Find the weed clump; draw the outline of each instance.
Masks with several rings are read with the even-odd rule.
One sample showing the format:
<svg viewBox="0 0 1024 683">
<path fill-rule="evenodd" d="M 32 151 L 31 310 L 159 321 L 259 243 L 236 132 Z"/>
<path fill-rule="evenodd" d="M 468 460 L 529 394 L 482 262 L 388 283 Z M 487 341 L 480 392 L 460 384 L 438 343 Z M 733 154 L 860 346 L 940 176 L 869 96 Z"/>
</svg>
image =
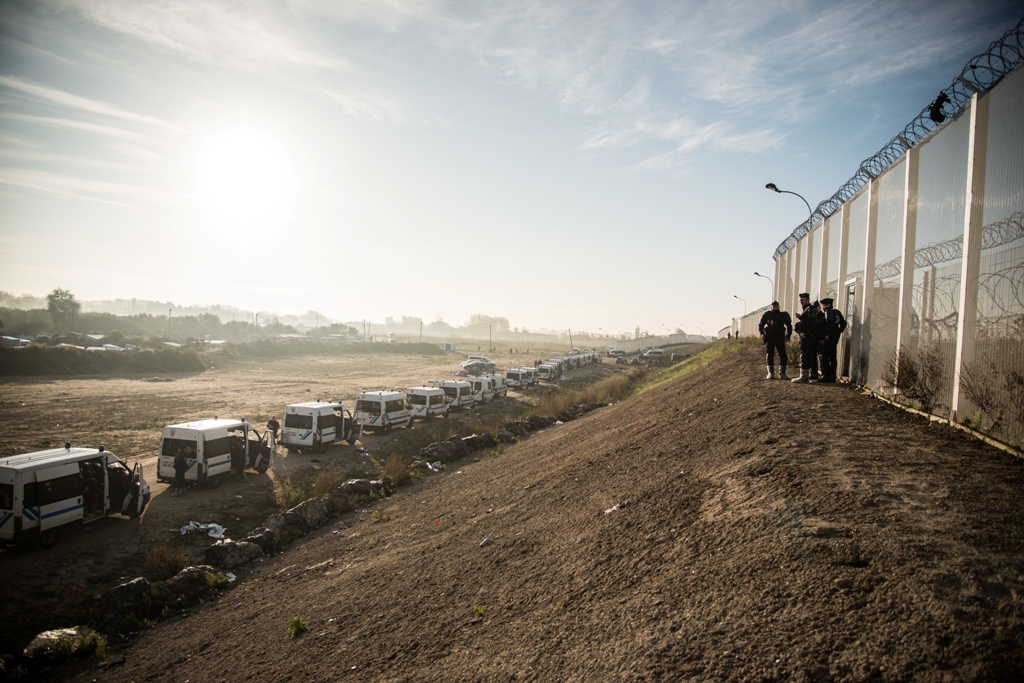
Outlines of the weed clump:
<svg viewBox="0 0 1024 683">
<path fill-rule="evenodd" d="M 288 478 L 276 492 L 276 500 L 279 508 L 283 511 L 290 509 L 307 499 L 308 497 L 305 491 L 299 487 L 293 485 Z"/>
<path fill-rule="evenodd" d="M 295 638 L 308 630 L 308 624 L 306 619 L 302 615 L 292 616 L 287 628 L 288 634 L 291 638 Z"/>
<path fill-rule="evenodd" d="M 170 544 L 164 543 L 150 549 L 143 560 L 143 569 L 150 578 L 157 581 L 161 581 L 170 578 L 188 566 L 188 557 L 179 549 L 173 548 Z"/>
<path fill-rule="evenodd" d="M 214 590 L 226 588 L 229 584 L 229 579 L 225 574 L 218 572 L 207 572 L 205 576 L 207 586 Z"/>
</svg>

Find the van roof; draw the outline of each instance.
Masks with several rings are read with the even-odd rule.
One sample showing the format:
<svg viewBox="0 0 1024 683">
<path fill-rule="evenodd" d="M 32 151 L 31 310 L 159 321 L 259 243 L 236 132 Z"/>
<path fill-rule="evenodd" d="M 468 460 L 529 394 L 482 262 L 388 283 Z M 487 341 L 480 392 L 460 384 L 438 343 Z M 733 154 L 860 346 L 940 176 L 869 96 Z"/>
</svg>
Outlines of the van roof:
<svg viewBox="0 0 1024 683">
<path fill-rule="evenodd" d="M 101 453 L 98 448 L 76 447 L 69 450 L 58 448 L 11 456 L 0 459 L 0 468 L 8 468 L 23 471 L 31 470 L 50 465 L 87 459 Z M 105 449 L 103 453 L 109 453 Z"/>
<path fill-rule="evenodd" d="M 342 403 L 317 401 L 315 402 L 308 402 L 286 405 L 286 411 L 295 408 L 309 409 L 322 408 L 330 408 L 332 409 L 344 407 Z"/>
<path fill-rule="evenodd" d="M 238 428 L 248 423 L 239 420 L 214 418 L 166 426 L 164 429 L 184 429 L 201 432 L 216 429 L 225 429 Z"/>
<path fill-rule="evenodd" d="M 418 386 L 409 388 L 406 393 L 414 392 L 424 394 L 435 394 L 439 392 L 443 394 L 443 390 L 438 387 Z"/>
<path fill-rule="evenodd" d="M 357 394 L 357 399 L 362 398 L 386 398 L 392 396 L 405 396 L 405 392 L 394 390 L 379 390 L 377 391 L 361 392 Z"/>
</svg>

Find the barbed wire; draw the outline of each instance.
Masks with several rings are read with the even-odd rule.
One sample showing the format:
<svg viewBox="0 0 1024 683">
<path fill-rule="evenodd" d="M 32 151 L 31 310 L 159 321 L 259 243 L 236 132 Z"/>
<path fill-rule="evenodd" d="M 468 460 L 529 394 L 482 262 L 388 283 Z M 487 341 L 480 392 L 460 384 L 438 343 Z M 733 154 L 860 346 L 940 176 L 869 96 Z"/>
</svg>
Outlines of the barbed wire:
<svg viewBox="0 0 1024 683">
<path fill-rule="evenodd" d="M 943 124 L 934 122 L 932 115 L 934 109 L 949 121 L 959 115 L 975 93 L 982 94 L 994 87 L 1004 77 L 1024 61 L 1024 16 L 1017 25 L 991 44 L 987 50 L 969 60 L 957 78 L 946 88 L 941 91 L 939 97 L 928 105 L 878 152 L 862 162 L 856 173 L 839 188 L 835 194 L 819 203 L 808 219 L 799 225 L 777 248 L 773 258 L 778 259 L 818 224 L 836 212 L 865 185 L 895 163 L 910 149 Z"/>
</svg>

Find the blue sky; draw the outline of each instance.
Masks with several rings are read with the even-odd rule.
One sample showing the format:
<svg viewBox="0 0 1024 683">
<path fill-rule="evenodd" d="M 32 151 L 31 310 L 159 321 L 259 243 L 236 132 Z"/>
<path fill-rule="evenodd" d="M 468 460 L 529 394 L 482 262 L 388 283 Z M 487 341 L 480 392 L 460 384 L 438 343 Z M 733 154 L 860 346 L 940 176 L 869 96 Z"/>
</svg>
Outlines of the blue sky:
<svg viewBox="0 0 1024 683">
<path fill-rule="evenodd" d="M 314 309 L 343 320 L 409 315 L 461 324 L 473 313 L 506 316 L 513 326 L 613 332 L 675 328 L 713 333 L 735 316 L 769 302 L 769 286 L 752 272 L 774 273 L 772 251 L 806 215 L 800 199 L 764 190 L 769 181 L 804 195 L 813 206 L 828 196 L 958 74 L 964 62 L 1020 20 L 1021 2 L 792 2 L 350 1 L 152 2 L 37 0 L 0 5 L 0 290 L 41 294 L 61 285 L 85 299 L 135 297 L 296 313 Z"/>
</svg>

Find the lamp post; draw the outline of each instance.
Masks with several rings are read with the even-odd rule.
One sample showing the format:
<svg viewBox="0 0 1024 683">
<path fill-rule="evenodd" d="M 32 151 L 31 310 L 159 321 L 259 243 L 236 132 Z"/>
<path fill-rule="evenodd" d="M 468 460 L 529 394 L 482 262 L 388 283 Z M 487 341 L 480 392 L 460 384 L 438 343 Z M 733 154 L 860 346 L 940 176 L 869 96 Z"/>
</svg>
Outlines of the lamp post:
<svg viewBox="0 0 1024 683">
<path fill-rule="evenodd" d="M 746 300 L 742 298 L 735 295 L 734 294 L 734 298 L 736 298 L 742 301 L 744 305 L 744 316 L 746 316 L 747 310 L 747 305 Z"/>
<path fill-rule="evenodd" d="M 756 276 L 769 280 L 770 285 L 771 289 L 771 300 L 775 300 L 774 285 L 773 280 L 769 277 L 761 274 L 755 271 L 753 274 Z"/>
<path fill-rule="evenodd" d="M 782 193 L 791 194 L 796 196 L 800 198 L 805 204 L 807 208 L 809 213 L 809 217 L 813 217 L 813 212 L 808 203 L 806 199 L 801 195 L 797 193 L 790 191 L 782 190 L 777 187 L 774 183 L 768 183 L 765 187 L 770 190 L 777 193 Z"/>
</svg>

